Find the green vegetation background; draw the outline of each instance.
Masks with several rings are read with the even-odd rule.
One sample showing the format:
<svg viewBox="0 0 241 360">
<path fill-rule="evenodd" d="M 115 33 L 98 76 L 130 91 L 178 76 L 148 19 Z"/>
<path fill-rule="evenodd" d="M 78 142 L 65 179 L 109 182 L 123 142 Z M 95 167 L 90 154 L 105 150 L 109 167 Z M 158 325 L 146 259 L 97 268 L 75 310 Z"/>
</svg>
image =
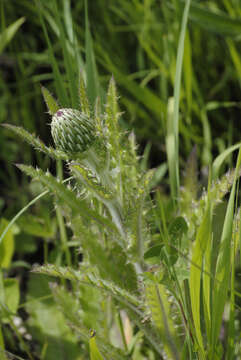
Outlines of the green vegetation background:
<svg viewBox="0 0 241 360">
<path fill-rule="evenodd" d="M 0 123 L 8 123 L 21 126 L 40 137 L 46 144 L 52 144 L 49 125 L 50 119 L 41 95 L 40 83 L 45 86 L 60 99 L 61 89 L 56 82 L 56 71 L 52 57 L 59 63 L 63 89 L 69 88 L 69 83 L 81 69 L 88 79 L 99 86 L 99 93 L 103 94 L 113 73 L 118 88 L 120 109 L 123 113 L 121 123 L 123 130 L 134 130 L 139 146 L 139 154 L 143 155 L 142 168 L 160 167 L 161 181 L 155 184 L 168 197 L 170 185 L 167 173 L 166 137 L 168 129 L 168 121 L 173 102 L 177 53 L 184 5 L 186 1 L 128 0 L 102 0 L 88 1 L 88 16 L 92 41 L 87 35 L 84 1 L 46 0 L 37 1 L 21 0 L 0 0 L 1 27 L 0 40 Z M 180 99 L 179 138 L 179 161 L 182 172 L 189 156 L 196 145 L 200 181 L 205 181 L 208 167 L 216 156 L 232 145 L 239 142 L 241 137 L 240 111 L 241 59 L 241 5 L 239 0 L 193 0 L 191 4 L 185 41 Z M 55 171 L 54 165 L 44 155 L 34 152 L 12 134 L 1 128 L 0 135 L 0 179 L 1 183 L 0 198 L 1 219 L 9 220 L 41 190 L 39 183 L 33 183 L 13 165 L 17 163 L 27 163 Z M 53 239 L 56 233 L 56 222 L 54 217 L 45 216 L 48 200 L 44 200 L 41 204 L 37 204 L 31 213 L 21 219 L 14 230 L 16 237 L 12 271 L 11 275 L 26 276 L 26 271 L 34 262 L 43 263 L 47 250 L 41 239 L 48 239 L 53 250 L 52 255 L 56 260 Z M 222 172 L 234 166 L 236 159 L 229 155 L 223 165 Z M 88 58 L 88 47 L 90 43 L 95 53 L 95 62 L 90 66 L 92 59 Z M 14 353 L 14 345 L 9 334 L 9 347 Z M 66 60 L 65 51 L 70 54 L 71 64 Z M 92 101 L 95 96 L 94 90 L 88 94 Z M 70 107 L 74 101 L 62 100 Z"/>
</svg>

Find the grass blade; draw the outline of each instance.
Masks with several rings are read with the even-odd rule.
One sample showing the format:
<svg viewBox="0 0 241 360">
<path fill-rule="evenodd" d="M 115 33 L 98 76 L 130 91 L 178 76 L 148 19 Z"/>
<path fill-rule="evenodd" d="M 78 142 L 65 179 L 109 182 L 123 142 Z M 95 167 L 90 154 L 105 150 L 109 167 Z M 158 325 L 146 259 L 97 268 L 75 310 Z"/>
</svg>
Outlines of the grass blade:
<svg viewBox="0 0 241 360">
<path fill-rule="evenodd" d="M 179 149 L 179 141 L 178 137 L 179 133 L 179 105 L 180 99 L 181 79 L 182 67 L 184 50 L 184 46 L 186 30 L 189 11 L 191 0 L 187 0 L 185 6 L 182 20 L 180 36 L 178 46 L 176 66 L 175 82 L 174 89 L 174 103 L 173 116 L 169 119 L 170 123 L 168 127 L 167 141 L 169 141 L 169 145 L 167 147 L 167 153 L 169 168 L 171 187 L 172 198 L 176 202 L 179 192 Z"/>
<path fill-rule="evenodd" d="M 233 183 L 231 192 L 226 212 L 222 233 L 220 247 L 217 261 L 216 270 L 216 281 L 214 285 L 213 302 L 213 311 L 212 318 L 213 316 L 212 329 L 212 351 L 211 356 L 214 357 L 215 349 L 217 345 L 225 304 L 227 300 L 229 286 L 230 284 L 230 271 L 232 271 L 231 254 L 231 244 L 233 225 L 233 217 L 235 201 L 235 196 L 236 182 L 241 162 L 241 149 L 239 152 L 235 172 L 235 178 Z"/>
<path fill-rule="evenodd" d="M 94 105 L 95 101 L 98 96 L 100 96 L 100 88 L 97 69 L 96 65 L 94 52 L 93 48 L 92 39 L 89 26 L 88 11 L 87 1 L 85 0 L 85 42 L 86 58 L 86 62 L 87 84 L 87 93 L 91 104 Z"/>
<path fill-rule="evenodd" d="M 213 172 L 213 179 L 216 180 L 218 176 L 220 169 L 225 160 L 231 153 L 241 147 L 241 142 L 230 147 L 224 151 L 217 157 L 216 158 L 213 163 L 212 174 Z"/>
<path fill-rule="evenodd" d="M 2 53 L 5 48 L 14 36 L 15 34 L 23 23 L 24 23 L 25 19 L 26 18 L 22 17 L 10 25 L 1 33 L 0 34 L 0 53 Z"/>
<path fill-rule="evenodd" d="M 194 21 L 200 25 L 203 29 L 223 35 L 239 36 L 241 32 L 241 22 L 239 18 L 235 19 L 229 16 L 225 13 L 220 11 L 218 12 L 214 12 L 205 7 L 193 2 L 190 9 L 190 19 Z M 182 0 L 182 4 L 186 1 Z"/>
</svg>

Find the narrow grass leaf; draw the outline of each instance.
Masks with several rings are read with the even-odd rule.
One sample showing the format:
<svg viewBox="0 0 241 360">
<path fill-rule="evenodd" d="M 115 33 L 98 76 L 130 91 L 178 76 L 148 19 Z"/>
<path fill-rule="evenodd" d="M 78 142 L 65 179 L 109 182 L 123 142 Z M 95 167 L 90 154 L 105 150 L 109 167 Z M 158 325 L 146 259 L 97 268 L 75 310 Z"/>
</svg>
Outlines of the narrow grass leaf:
<svg viewBox="0 0 241 360">
<path fill-rule="evenodd" d="M 193 245 L 193 252 L 191 262 L 189 283 L 191 302 L 192 313 L 195 331 L 200 353 L 204 356 L 204 344 L 201 327 L 200 308 L 201 305 L 200 300 L 201 289 L 202 269 L 203 257 L 208 244 L 211 240 L 211 206 L 209 201 L 201 224 L 198 230 L 197 235 L 195 241 Z"/>
<path fill-rule="evenodd" d="M 213 179 L 216 180 L 219 174 L 220 169 L 225 160 L 231 153 L 241 147 L 241 143 L 238 143 L 228 148 L 224 151 L 217 157 L 216 158 L 213 163 L 212 171 L 213 175 Z"/>
<path fill-rule="evenodd" d="M 47 17 L 46 11 L 43 6 L 39 0 L 35 0 L 36 6 L 38 10 L 41 25 L 43 29 L 44 35 L 48 46 L 49 56 L 53 71 L 54 77 L 55 86 L 58 97 L 59 100 L 62 107 L 65 107 L 69 106 L 69 103 L 67 94 L 63 79 L 60 73 L 59 66 L 54 54 L 54 50 L 49 37 L 46 25 L 45 26 L 44 16 Z"/>
<path fill-rule="evenodd" d="M 184 8 L 182 21 L 179 41 L 178 44 L 178 48 L 176 65 L 176 69 L 174 91 L 174 103 L 173 116 L 169 119 L 170 123 L 168 127 L 168 132 L 167 137 L 171 143 L 167 148 L 167 153 L 170 175 L 171 188 L 172 194 L 172 198 L 176 204 L 179 192 L 179 149 L 179 138 L 178 140 L 179 132 L 179 104 L 180 100 L 181 78 L 182 68 L 184 49 L 185 37 L 188 17 L 191 0 L 187 0 Z M 170 149 L 172 145 L 174 148 Z"/>
<path fill-rule="evenodd" d="M 101 95 L 100 92 L 100 88 L 95 58 L 91 35 L 90 30 L 88 15 L 88 5 L 87 7 L 88 2 L 85 0 L 85 43 L 86 59 L 86 63 L 87 85 L 87 93 L 91 104 L 94 105 L 96 98 Z"/>
<path fill-rule="evenodd" d="M 204 255 L 203 270 L 203 308 L 207 335 L 208 341 L 211 341 L 211 278 L 210 274 L 212 274 L 211 260 L 212 250 L 212 238 L 211 231 L 208 235 L 208 239 Z"/>
<path fill-rule="evenodd" d="M 241 83 L 241 59 L 240 54 L 237 50 L 235 44 L 233 40 L 229 38 L 227 38 L 226 41 L 229 48 L 230 53 L 232 60 L 237 72 L 240 83 Z"/>
<path fill-rule="evenodd" d="M 212 332 L 212 356 L 214 356 L 215 351 L 218 341 L 219 334 L 222 321 L 223 313 L 228 294 L 228 290 L 230 286 L 230 272 L 232 272 L 231 253 L 231 244 L 233 225 L 233 221 L 235 200 L 235 196 L 236 182 L 241 162 L 241 149 L 239 152 L 235 172 L 235 178 L 232 187 L 231 193 L 229 199 L 224 222 L 221 239 L 219 252 L 217 261 L 216 270 L 216 281 L 214 285 L 213 299 Z"/>
<path fill-rule="evenodd" d="M 108 54 L 103 52 L 103 49 L 96 47 L 101 56 L 98 60 L 104 68 L 113 73 L 116 82 L 126 88 L 128 92 L 148 109 L 152 112 L 159 116 L 165 113 L 166 109 L 165 103 L 152 91 L 146 87 L 140 87 L 137 82 L 131 79 L 124 74 L 112 63 L 110 58 Z"/>
<path fill-rule="evenodd" d="M 78 107 L 78 85 L 76 79 L 77 68 L 76 67 L 76 62 L 74 61 L 75 57 L 72 57 L 70 50 L 69 51 L 70 46 L 67 45 L 69 45 L 68 40 L 65 34 L 65 29 L 64 29 L 59 8 L 56 0 L 53 1 L 54 7 L 54 12 L 56 19 L 59 31 L 59 39 L 61 46 L 65 66 L 65 70 L 67 75 L 68 83 L 68 88 L 70 92 L 71 101 L 71 105 L 74 109 Z M 70 22 L 69 25 L 70 27 Z"/>
<path fill-rule="evenodd" d="M 241 32 L 241 20 L 237 18 L 235 19 L 223 12 L 219 11 L 220 12 L 215 12 L 211 10 L 206 7 L 200 5 L 193 1 L 190 10 L 190 19 L 198 23 L 203 29 L 217 33 L 217 34 L 235 36 L 239 36 Z M 182 0 L 182 6 L 184 6 L 185 0 Z"/>
<path fill-rule="evenodd" d="M 11 41 L 15 34 L 23 23 L 24 23 L 25 19 L 26 18 L 22 17 L 10 25 L 4 30 L 0 33 L 0 54 L 1 54 L 10 41 Z"/>
<path fill-rule="evenodd" d="M 190 32 L 186 31 L 185 42 L 185 47 L 183 63 L 184 77 L 185 86 L 188 112 L 188 113 L 190 117 L 192 106 L 192 49 L 190 41 L 189 33 Z"/>
</svg>

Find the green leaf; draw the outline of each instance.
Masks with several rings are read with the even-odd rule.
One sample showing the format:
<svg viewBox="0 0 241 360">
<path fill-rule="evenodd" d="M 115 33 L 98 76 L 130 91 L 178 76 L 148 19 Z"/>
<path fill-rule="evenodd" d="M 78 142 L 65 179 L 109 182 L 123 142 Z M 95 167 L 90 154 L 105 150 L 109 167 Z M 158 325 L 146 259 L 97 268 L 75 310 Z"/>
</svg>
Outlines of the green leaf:
<svg viewBox="0 0 241 360">
<path fill-rule="evenodd" d="M 20 294 L 19 283 L 18 279 L 12 278 L 7 278 L 9 279 L 4 279 L 4 288 L 5 304 L 12 314 L 15 314 L 17 311 L 19 303 L 20 298 Z"/>
<path fill-rule="evenodd" d="M 145 284 L 145 294 L 147 302 L 147 305 L 150 310 L 152 315 L 152 319 L 154 323 L 161 335 L 163 340 L 165 352 L 168 354 L 168 358 L 173 359 L 179 359 L 177 347 L 178 344 L 175 332 L 175 330 L 171 315 L 171 305 L 168 300 L 167 293 L 165 287 L 161 284 Z"/>
<path fill-rule="evenodd" d="M 219 34 L 224 35 L 239 36 L 241 32 L 241 20 L 237 18 L 235 19 L 220 11 L 215 12 L 209 9 L 194 2 L 192 2 L 190 10 L 190 19 L 196 22 L 205 30 L 211 31 Z M 186 1 L 182 0 L 182 4 Z"/>
<path fill-rule="evenodd" d="M 7 27 L 0 35 L 0 54 L 2 53 L 4 49 L 8 44 L 11 40 L 21 25 L 24 23 L 25 19 L 26 18 L 22 17 Z"/>
<path fill-rule="evenodd" d="M 22 230 L 23 231 L 28 234 L 35 236 L 46 238 L 53 238 L 55 234 L 56 230 L 56 224 L 53 218 L 51 224 L 49 220 L 47 223 L 46 219 L 29 214 L 26 215 L 21 217 L 19 221 L 18 220 L 18 224 Z"/>
<path fill-rule="evenodd" d="M 217 261 L 215 279 L 213 299 L 213 316 L 212 339 L 212 356 L 214 356 L 215 350 L 217 343 L 223 316 L 224 309 L 226 302 L 228 299 L 228 292 L 230 281 L 230 274 L 234 265 L 231 261 L 232 242 L 233 221 L 235 201 L 235 195 L 236 185 L 237 179 L 241 164 L 241 149 L 239 149 L 238 159 L 237 160 L 235 172 L 235 178 L 232 187 L 231 193 L 229 199 L 224 221 L 221 239 L 219 252 Z"/>
<path fill-rule="evenodd" d="M 66 205 L 67 205 L 75 212 L 79 214 L 84 218 L 89 220 L 91 219 L 98 222 L 103 225 L 107 226 L 109 228 L 113 231 L 117 231 L 115 225 L 107 218 L 100 215 L 94 210 L 89 207 L 83 200 L 78 199 L 75 193 L 69 189 L 63 184 L 53 177 L 49 172 L 45 174 L 42 170 L 38 169 L 34 169 L 33 167 L 24 165 L 17 165 L 20 169 L 33 178 L 38 180 L 44 185 L 52 192 L 57 195 L 60 200 Z"/>
<path fill-rule="evenodd" d="M 167 251 L 169 255 L 169 259 L 172 265 L 173 264 L 178 260 L 179 254 L 178 250 L 181 248 L 181 240 L 183 235 L 188 232 L 188 227 L 186 222 L 184 218 L 180 216 L 173 220 L 169 226 L 168 231 L 169 235 L 169 239 L 167 247 Z"/>
<path fill-rule="evenodd" d="M 88 98 L 87 96 L 86 89 L 84 81 L 83 74 L 84 73 L 80 72 L 79 87 L 79 100 L 80 102 L 81 112 L 85 113 L 89 118 L 90 116 L 90 108 Z"/>
<path fill-rule="evenodd" d="M 54 301 L 49 286 L 50 278 L 37 274 L 31 274 L 28 283 L 27 301 L 26 308 L 29 315 L 27 322 L 29 327 L 31 328 L 35 338 L 39 341 L 41 345 L 46 347 L 45 360 L 51 360 L 55 359 L 64 360 L 68 358 L 72 360 L 80 360 L 78 341 L 76 337 L 70 329 L 62 312 L 59 310 L 57 305 Z"/>
<path fill-rule="evenodd" d="M 92 333 L 89 341 L 90 353 L 90 359 L 93 360 L 104 360 L 104 359 L 101 354 L 97 346 L 95 337 L 95 333 L 92 329 Z"/>
<path fill-rule="evenodd" d="M 174 87 L 174 97 L 173 110 L 171 106 L 171 111 L 169 111 L 168 129 L 167 138 L 167 152 L 169 171 L 170 175 L 171 189 L 172 198 L 175 204 L 179 195 L 179 107 L 180 99 L 181 83 L 181 79 L 183 59 L 185 39 L 188 18 L 191 0 L 187 0 L 184 7 L 178 47 L 176 65 L 176 69 Z"/>
<path fill-rule="evenodd" d="M 102 55 L 106 58 L 100 63 L 111 72 L 112 72 L 117 83 L 125 87 L 129 93 L 133 96 L 139 101 L 149 110 L 156 115 L 161 116 L 159 115 L 165 113 L 166 107 L 165 103 L 152 91 L 146 87 L 139 86 L 137 82 L 129 78 L 110 62 L 107 53 Z"/>
<path fill-rule="evenodd" d="M 78 280 L 82 284 L 89 286 L 93 286 L 97 288 L 102 292 L 107 294 L 111 296 L 118 302 L 120 306 L 129 310 L 127 311 L 131 313 L 131 317 L 135 320 L 134 321 L 143 332 L 150 343 L 154 347 L 158 354 L 162 355 L 162 351 L 160 348 L 160 338 L 157 339 L 157 335 L 153 328 L 143 323 L 144 314 L 142 309 L 143 305 L 140 299 L 124 289 L 117 286 L 110 281 L 104 280 L 97 278 L 91 274 L 87 274 L 76 271 L 71 268 L 65 268 L 57 267 L 53 265 L 46 265 L 44 266 L 35 266 L 33 269 L 34 272 L 50 275 L 65 279 L 74 280 Z"/>
<path fill-rule="evenodd" d="M 133 264 L 129 262 L 125 252 L 120 245 L 116 242 L 109 244 L 108 248 L 104 248 L 97 239 L 101 236 L 97 235 L 93 237 L 93 233 L 88 231 L 82 224 L 81 220 L 78 216 L 77 218 L 73 219 L 73 226 L 75 235 L 80 237 L 81 242 L 84 252 L 88 252 L 89 260 L 92 266 L 96 266 L 100 274 L 102 279 L 110 280 L 116 285 L 129 291 L 137 291 L 137 278 L 135 270 Z"/>
<path fill-rule="evenodd" d="M 177 241 L 182 237 L 182 235 L 188 231 L 188 226 L 185 220 L 182 216 L 178 216 L 173 220 L 169 226 L 168 231 L 172 242 L 172 240 L 176 242 Z"/>
<path fill-rule="evenodd" d="M 47 19 L 49 18 L 49 14 L 46 15 L 43 5 L 40 0 L 35 0 L 36 7 L 38 12 L 41 24 L 48 47 L 48 53 L 51 65 L 53 70 L 55 86 L 59 101 L 60 101 L 61 105 L 61 106 L 65 107 L 69 106 L 69 102 L 67 93 L 66 88 L 64 85 L 63 77 L 61 76 L 59 67 L 56 57 L 55 59 L 54 49 L 51 43 L 45 22 L 44 17 L 45 15 Z"/>
<path fill-rule="evenodd" d="M 37 265 L 33 267 L 33 272 L 61 278 L 63 279 L 74 280 L 80 281 L 82 284 L 86 284 L 88 286 L 93 286 L 98 288 L 111 295 L 124 304 L 126 300 L 130 305 L 130 309 L 134 304 L 136 307 L 141 306 L 141 301 L 135 296 L 131 294 L 131 293 L 107 280 L 97 278 L 91 274 L 82 273 L 73 269 L 69 267 L 63 267 L 57 266 L 50 264 L 42 266 Z M 87 275 L 88 281 L 85 280 Z"/>
<path fill-rule="evenodd" d="M 231 153 L 241 147 L 241 143 L 236 143 L 238 144 L 232 145 L 232 146 L 228 148 L 224 151 L 218 156 L 216 158 L 213 163 L 213 167 L 212 172 L 214 181 L 217 178 L 219 174 L 220 168 L 224 162 L 228 155 L 232 154 Z"/>
<path fill-rule="evenodd" d="M 212 231 L 211 226 L 212 213 L 211 206 L 209 201 L 206 208 L 200 227 L 199 227 L 195 241 L 193 245 L 192 258 L 190 270 L 189 286 L 190 290 L 191 304 L 194 326 L 200 354 L 204 355 L 204 345 L 203 336 L 201 328 L 201 320 L 200 315 L 201 307 L 200 299 L 201 289 L 202 267 L 203 260 L 206 248 L 208 244 L 211 240 Z M 209 306 L 209 304 L 206 305 Z"/>
<path fill-rule="evenodd" d="M 118 127 L 118 119 L 120 115 L 118 111 L 118 102 L 116 86 L 114 78 L 113 79 L 113 75 L 110 81 L 107 93 L 106 112 L 106 124 L 109 130 L 110 140 L 111 144 L 114 148 L 113 152 L 114 154 L 118 152 L 119 154 L 119 145 L 120 131 Z"/>
<path fill-rule="evenodd" d="M 95 194 L 96 198 L 97 198 L 105 204 L 114 200 L 114 193 L 111 192 L 108 188 L 103 186 L 98 182 L 97 178 L 91 179 L 89 170 L 88 170 L 79 164 L 71 163 L 69 165 L 74 174 L 87 188 L 88 189 Z"/>
<path fill-rule="evenodd" d="M 87 92 L 91 105 L 94 105 L 97 96 L 100 96 L 100 88 L 97 69 L 95 60 L 95 56 L 93 47 L 91 34 L 90 31 L 88 15 L 88 5 L 87 7 L 88 2 L 85 0 L 85 43 L 86 59 L 86 63 L 87 85 Z"/>
<path fill-rule="evenodd" d="M 147 250 L 144 255 L 144 259 L 146 260 L 153 257 L 159 257 L 161 253 L 161 248 L 162 250 L 163 245 L 158 245 L 154 246 Z"/>
<path fill-rule="evenodd" d="M 54 115 L 58 110 L 60 107 L 57 102 L 51 94 L 48 89 L 43 86 L 41 86 L 42 93 L 50 115 Z"/>
<path fill-rule="evenodd" d="M 59 150 L 57 150 L 51 147 L 47 147 L 41 140 L 35 137 L 35 135 L 31 134 L 23 128 L 8 124 L 3 124 L 1 125 L 9 129 L 19 136 L 31 145 L 37 150 L 42 152 L 46 154 L 52 158 L 58 160 L 56 159 L 68 160 L 68 156 L 63 152 Z"/>
<path fill-rule="evenodd" d="M 55 0 L 52 1 L 53 7 L 54 15 L 59 32 L 59 39 L 63 56 L 64 64 L 68 82 L 68 88 L 71 101 L 70 106 L 74 109 L 78 107 L 78 84 L 76 80 L 77 66 L 77 61 L 72 61 L 78 57 L 76 50 L 77 46 L 71 48 L 67 38 L 66 34 L 66 30 L 63 25 L 62 15 L 60 11 L 59 2 Z M 71 13 L 65 5 L 65 10 L 67 13 L 65 13 L 65 20 L 68 12 L 69 19 L 68 20 L 68 28 L 73 32 L 72 25 Z"/>
<path fill-rule="evenodd" d="M 7 268 L 10 266 L 12 258 L 14 251 L 14 237 L 13 230 L 9 229 L 3 238 L 0 244 L 0 268 Z M 0 236 L 4 231 L 5 229 L 8 225 L 8 221 L 4 219 L 1 219 L 0 224 Z"/>
<path fill-rule="evenodd" d="M 184 78 L 186 94 L 188 112 L 189 116 L 190 116 L 192 109 L 192 48 L 188 31 L 186 31 L 185 42 L 185 49 L 183 63 L 184 71 Z"/>
</svg>

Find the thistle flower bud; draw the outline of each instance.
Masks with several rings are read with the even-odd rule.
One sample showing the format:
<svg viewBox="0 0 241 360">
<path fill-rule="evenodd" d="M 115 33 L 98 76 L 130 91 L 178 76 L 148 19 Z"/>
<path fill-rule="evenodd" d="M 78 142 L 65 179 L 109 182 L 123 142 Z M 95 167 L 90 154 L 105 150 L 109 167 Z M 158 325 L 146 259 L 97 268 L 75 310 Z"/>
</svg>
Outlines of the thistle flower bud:
<svg viewBox="0 0 241 360">
<path fill-rule="evenodd" d="M 60 109 L 53 115 L 51 125 L 51 133 L 56 147 L 61 150 L 68 154 L 74 154 L 86 151 L 92 144 L 95 139 L 95 128 L 93 123 L 91 119 L 84 114 L 77 110 L 68 108 L 63 108 L 65 109 Z"/>
</svg>

